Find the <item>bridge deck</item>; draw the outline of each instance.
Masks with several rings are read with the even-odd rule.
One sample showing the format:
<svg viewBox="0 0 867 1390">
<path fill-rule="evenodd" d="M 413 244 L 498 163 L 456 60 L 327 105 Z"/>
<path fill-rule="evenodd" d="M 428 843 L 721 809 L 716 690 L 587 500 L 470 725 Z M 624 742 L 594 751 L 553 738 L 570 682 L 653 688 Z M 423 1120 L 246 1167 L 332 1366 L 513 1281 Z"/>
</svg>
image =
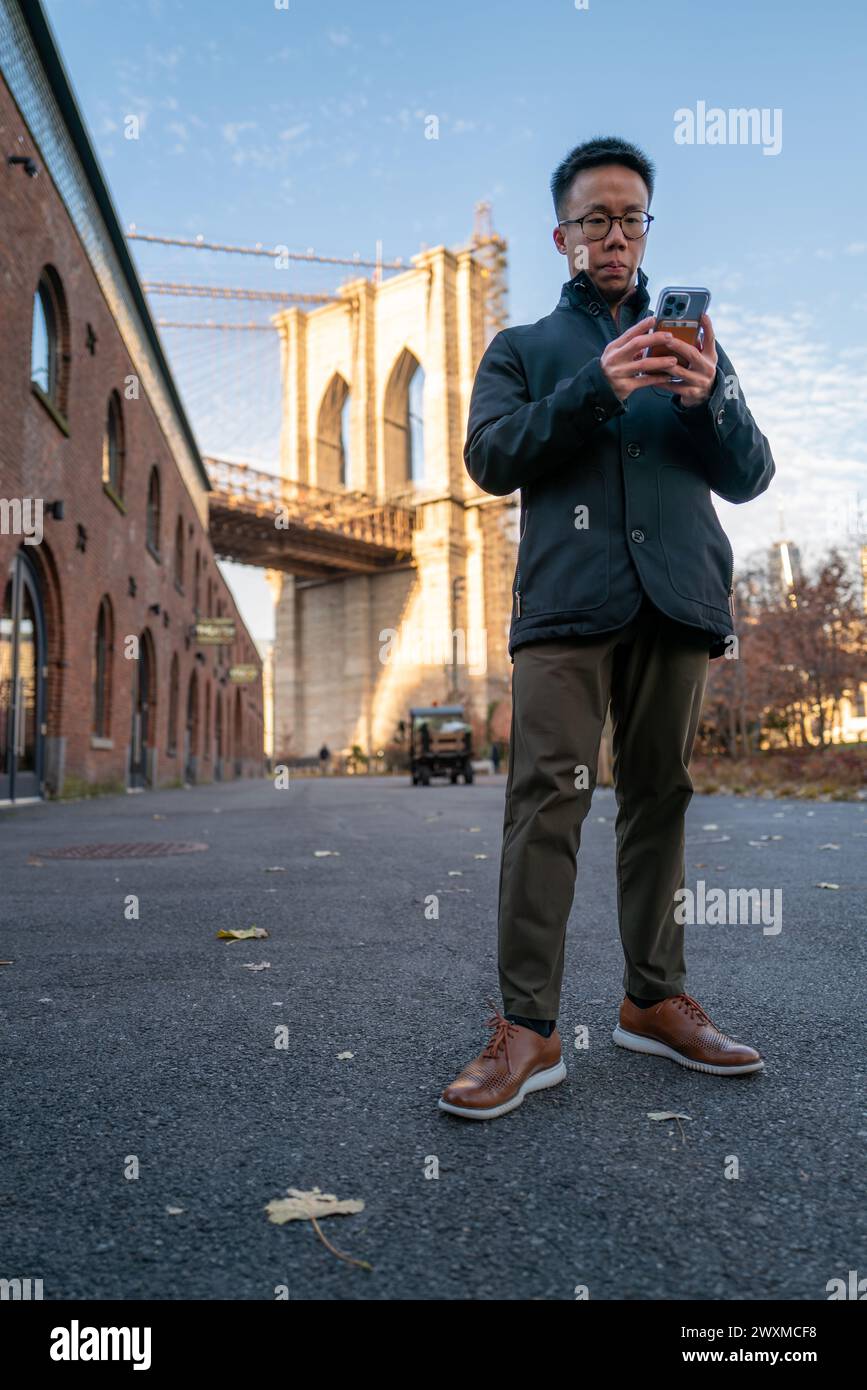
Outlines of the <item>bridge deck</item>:
<svg viewBox="0 0 867 1390">
<path fill-rule="evenodd" d="M 412 507 L 379 502 L 361 492 L 329 490 L 281 478 L 246 465 L 213 458 L 204 459 L 214 489 L 209 497 L 210 537 L 217 557 L 312 578 L 381 571 L 411 561 L 415 513 Z"/>
</svg>

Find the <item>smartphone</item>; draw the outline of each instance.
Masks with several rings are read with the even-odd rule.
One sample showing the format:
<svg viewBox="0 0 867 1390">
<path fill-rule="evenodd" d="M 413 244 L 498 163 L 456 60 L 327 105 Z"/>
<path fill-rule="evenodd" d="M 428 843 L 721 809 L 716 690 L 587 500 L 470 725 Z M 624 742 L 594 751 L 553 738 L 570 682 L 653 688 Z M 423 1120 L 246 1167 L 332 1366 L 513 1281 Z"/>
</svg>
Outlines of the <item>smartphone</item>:
<svg viewBox="0 0 867 1390">
<path fill-rule="evenodd" d="M 660 293 L 656 310 L 656 327 L 654 331 L 671 333 L 673 337 L 701 349 L 703 334 L 700 321 L 702 314 L 707 312 L 711 296 L 707 288 L 683 287 L 666 287 Z M 645 350 L 645 356 L 663 356 L 676 355 L 676 345 L 661 344 Z M 682 377 L 670 376 L 667 381 L 674 383 L 682 381 Z"/>
</svg>

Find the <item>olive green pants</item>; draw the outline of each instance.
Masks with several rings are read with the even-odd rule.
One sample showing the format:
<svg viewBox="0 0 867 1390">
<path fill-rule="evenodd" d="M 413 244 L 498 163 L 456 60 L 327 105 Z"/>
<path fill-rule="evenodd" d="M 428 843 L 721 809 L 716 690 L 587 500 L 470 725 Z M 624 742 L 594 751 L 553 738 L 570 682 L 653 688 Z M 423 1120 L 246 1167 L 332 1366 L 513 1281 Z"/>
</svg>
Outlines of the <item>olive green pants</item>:
<svg viewBox="0 0 867 1390">
<path fill-rule="evenodd" d="M 684 927 L 675 921 L 675 891 L 684 886 L 684 816 L 693 791 L 688 765 L 698 725 L 707 675 L 709 638 L 700 631 L 674 622 L 648 603 L 624 629 L 597 636 L 542 641 L 521 646 L 514 652 L 512 721 L 499 885 L 499 976 L 505 1012 L 538 1019 L 558 1018 L 563 973 L 566 925 L 573 903 L 582 824 L 590 808 L 603 727 L 610 702 L 613 737 L 613 774 L 618 811 L 615 825 L 619 932 L 625 959 L 623 989 L 641 998 L 660 999 L 683 992 L 685 986 Z M 600 893 L 588 875 L 579 884 L 581 917 L 591 919 L 600 916 Z"/>
</svg>

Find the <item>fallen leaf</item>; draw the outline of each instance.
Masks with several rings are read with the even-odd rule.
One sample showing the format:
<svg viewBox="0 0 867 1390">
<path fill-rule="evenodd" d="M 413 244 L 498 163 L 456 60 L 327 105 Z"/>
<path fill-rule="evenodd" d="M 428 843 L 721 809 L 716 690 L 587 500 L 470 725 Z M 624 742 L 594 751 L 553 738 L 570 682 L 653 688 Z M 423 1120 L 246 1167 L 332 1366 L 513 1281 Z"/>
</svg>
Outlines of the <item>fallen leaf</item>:
<svg viewBox="0 0 867 1390">
<path fill-rule="evenodd" d="M 306 1191 L 289 1187 L 287 1191 L 288 1196 L 270 1201 L 264 1209 L 268 1212 L 269 1220 L 275 1224 L 283 1224 L 292 1220 L 304 1220 L 336 1214 L 353 1214 L 361 1212 L 366 1207 L 362 1199 L 348 1199 L 340 1200 L 333 1194 L 322 1193 L 318 1187 Z"/>
<path fill-rule="evenodd" d="M 488 854 L 484 853 L 474 853 L 474 859 L 479 860 L 484 860 L 488 858 Z"/>
<path fill-rule="evenodd" d="M 452 871 L 448 871 L 448 876 L 462 876 L 462 871 L 450 870 Z"/>
<path fill-rule="evenodd" d="M 840 886 L 839 884 L 827 882 L 819 882 L 813 886 L 815 886 L 820 889 L 839 890 Z"/>
<path fill-rule="evenodd" d="M 372 1267 L 368 1262 L 357 1260 L 339 1251 L 328 1242 L 318 1225 L 317 1218 L 337 1214 L 354 1214 L 364 1210 L 364 1202 L 358 1199 L 338 1200 L 335 1195 L 322 1193 L 318 1187 L 314 1187 L 310 1192 L 292 1188 L 287 1189 L 288 1197 L 273 1200 L 265 1206 L 269 1220 L 275 1224 L 284 1224 L 292 1220 L 310 1220 L 318 1236 L 330 1251 L 341 1259 L 370 1271 Z"/>
<path fill-rule="evenodd" d="M 264 869 L 264 872 L 272 873 L 277 872 L 284 872 L 286 871 L 284 866 L 271 866 Z"/>
<path fill-rule="evenodd" d="M 166 1208 L 166 1213 L 170 1215 L 174 1215 L 183 1214 L 185 1210 L 184 1208 L 168 1206 Z"/>
<path fill-rule="evenodd" d="M 712 823 L 701 826 L 702 831 L 710 831 L 717 830 L 720 828 L 717 824 Z"/>
<path fill-rule="evenodd" d="M 686 1144 L 686 1135 L 680 1120 L 692 1120 L 688 1115 L 672 1112 L 648 1112 L 648 1116 L 651 1120 L 660 1121 L 673 1120 L 677 1122 L 681 1134 L 682 1142 Z"/>
<path fill-rule="evenodd" d="M 334 856 L 339 857 L 340 852 L 329 850 L 317 850 L 313 852 L 315 857 L 323 857 Z"/>
<path fill-rule="evenodd" d="M 267 930 L 255 926 L 241 930 L 220 930 L 216 935 L 218 939 L 235 940 L 242 940 L 266 938 L 270 935 Z"/>
<path fill-rule="evenodd" d="M 819 846 L 819 850 L 839 850 L 841 845 L 833 843 L 827 843 Z"/>
<path fill-rule="evenodd" d="M 337 1060 L 353 1059 L 355 1054 L 350 1051 L 344 1051 L 337 1055 Z"/>
<path fill-rule="evenodd" d="M 260 963 L 244 963 L 241 968 L 245 968 L 249 970 L 258 972 L 272 967 L 270 962 L 262 962 Z"/>
</svg>

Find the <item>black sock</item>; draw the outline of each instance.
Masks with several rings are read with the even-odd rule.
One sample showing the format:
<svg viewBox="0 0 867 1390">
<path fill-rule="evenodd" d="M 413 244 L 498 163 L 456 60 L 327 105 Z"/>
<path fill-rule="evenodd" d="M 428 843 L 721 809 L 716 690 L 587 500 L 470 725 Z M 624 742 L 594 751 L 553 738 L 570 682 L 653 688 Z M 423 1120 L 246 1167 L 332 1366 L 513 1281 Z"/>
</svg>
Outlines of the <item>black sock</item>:
<svg viewBox="0 0 867 1390">
<path fill-rule="evenodd" d="M 645 1000 L 627 993 L 627 998 L 634 1004 L 641 1009 L 645 1009 L 653 1006 L 663 1001 L 657 999 L 651 1000 Z"/>
<path fill-rule="evenodd" d="M 531 1019 L 509 1013 L 505 1015 L 508 1020 L 515 1023 L 529 1028 L 546 1038 L 550 1036 L 556 1024 L 556 1020 L 543 1020 Z"/>
</svg>

